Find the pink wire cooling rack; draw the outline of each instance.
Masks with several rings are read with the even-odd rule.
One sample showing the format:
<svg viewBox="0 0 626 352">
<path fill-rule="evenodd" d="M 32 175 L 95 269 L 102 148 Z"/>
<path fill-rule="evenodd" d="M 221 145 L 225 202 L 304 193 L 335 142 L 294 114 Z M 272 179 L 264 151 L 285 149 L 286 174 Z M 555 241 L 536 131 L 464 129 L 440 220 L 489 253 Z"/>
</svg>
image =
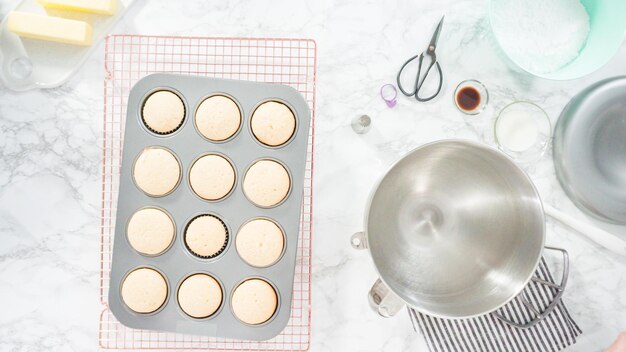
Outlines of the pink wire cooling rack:
<svg viewBox="0 0 626 352">
<path fill-rule="evenodd" d="M 101 228 L 101 299 L 104 309 L 100 316 L 99 333 L 99 344 L 102 349 L 127 350 L 157 350 L 192 349 L 266 351 L 305 351 L 309 349 L 310 335 L 311 265 L 311 248 L 313 165 L 313 139 L 315 106 L 316 45 L 314 41 L 302 39 L 175 37 L 124 35 L 113 35 L 106 38 L 104 97 L 104 125 Z M 297 89 L 305 98 L 312 112 L 298 249 L 293 293 L 291 317 L 286 328 L 275 338 L 264 342 L 244 341 L 132 329 L 121 325 L 109 311 L 107 301 L 114 229 L 127 101 L 130 90 L 135 82 L 147 75 L 155 72 L 165 72 L 285 84 Z"/>
</svg>

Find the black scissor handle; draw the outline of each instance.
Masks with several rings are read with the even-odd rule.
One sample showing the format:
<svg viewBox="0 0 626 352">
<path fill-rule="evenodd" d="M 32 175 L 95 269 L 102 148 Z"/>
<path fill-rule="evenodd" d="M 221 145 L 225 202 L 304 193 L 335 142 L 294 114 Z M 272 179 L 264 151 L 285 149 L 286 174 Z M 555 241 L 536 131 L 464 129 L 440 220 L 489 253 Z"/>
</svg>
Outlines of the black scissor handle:
<svg viewBox="0 0 626 352">
<path fill-rule="evenodd" d="M 431 100 L 438 95 L 441 90 L 443 81 L 443 76 L 442 71 L 440 65 L 437 60 L 434 54 L 430 54 L 434 58 L 426 70 L 424 77 L 420 79 L 421 74 L 424 55 L 425 54 L 421 53 L 412 57 L 405 62 L 402 66 L 397 75 L 397 81 L 398 87 L 403 94 L 407 96 L 414 96 L 417 101 L 423 102 Z M 400 80 L 402 73 L 406 66 L 418 57 L 419 59 L 419 65 L 414 87 L 412 91 L 408 91 L 404 89 L 402 85 Z M 439 76 L 439 83 L 437 91 L 432 95 L 428 97 L 424 98 L 419 97 L 419 92 L 430 71 L 433 66 L 436 66 Z"/>
<path fill-rule="evenodd" d="M 430 101 L 438 95 L 441 90 L 443 82 L 443 74 L 440 65 L 438 61 L 433 61 L 429 66 L 425 73 L 424 77 L 418 85 L 417 84 L 415 95 L 416 100 L 423 102 Z M 439 81 L 437 91 L 430 96 L 422 99 L 419 95 L 419 92 L 430 71 L 433 66 L 436 66 L 438 71 Z M 418 81 L 420 75 L 419 71 L 421 71 L 421 59 L 420 61 L 420 67 L 418 70 Z"/>
<path fill-rule="evenodd" d="M 403 87 L 401 83 L 401 76 L 403 71 L 408 64 L 414 60 L 419 57 L 418 79 L 419 77 L 419 70 L 421 70 L 421 67 L 423 58 L 423 54 L 418 54 L 408 59 L 402 66 L 399 71 L 397 75 L 397 81 L 398 87 L 402 93 L 406 96 L 412 96 L 416 94 L 418 87 L 418 83 L 416 79 L 415 86 L 411 92 L 406 91 Z"/>
</svg>

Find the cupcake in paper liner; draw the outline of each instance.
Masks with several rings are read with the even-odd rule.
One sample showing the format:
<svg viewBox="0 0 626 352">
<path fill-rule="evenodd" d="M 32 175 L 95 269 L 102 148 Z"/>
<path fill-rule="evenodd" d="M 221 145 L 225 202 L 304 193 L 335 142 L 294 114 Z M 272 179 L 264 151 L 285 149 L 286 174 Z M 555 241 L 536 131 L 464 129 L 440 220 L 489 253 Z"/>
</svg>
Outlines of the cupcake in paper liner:
<svg viewBox="0 0 626 352">
<path fill-rule="evenodd" d="M 195 217 L 190 221 L 185 230 L 184 237 L 185 246 L 192 254 L 200 258 L 206 259 L 210 259 L 215 257 L 222 253 L 226 248 L 229 238 L 229 233 L 227 228 L 223 221 L 214 215 L 204 214 Z"/>
<path fill-rule="evenodd" d="M 178 130 L 182 125 L 184 121 L 186 113 L 185 105 L 180 97 L 174 92 L 167 90 L 159 90 L 149 95 L 142 106 L 141 117 L 144 124 L 151 132 L 162 135 L 170 134 Z"/>
</svg>

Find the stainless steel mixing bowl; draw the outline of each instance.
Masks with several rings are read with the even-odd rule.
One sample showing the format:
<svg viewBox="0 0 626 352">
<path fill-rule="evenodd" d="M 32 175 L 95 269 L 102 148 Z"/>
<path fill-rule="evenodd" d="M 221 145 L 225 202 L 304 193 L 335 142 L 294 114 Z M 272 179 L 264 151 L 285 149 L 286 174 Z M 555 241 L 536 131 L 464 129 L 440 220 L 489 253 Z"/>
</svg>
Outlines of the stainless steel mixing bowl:
<svg viewBox="0 0 626 352">
<path fill-rule="evenodd" d="M 522 291 L 534 273 L 543 250 L 545 235 L 545 218 L 540 197 L 529 177 L 504 154 L 487 146 L 468 141 L 446 140 L 425 145 L 414 150 L 392 166 L 373 192 L 366 215 L 364 232 L 353 236 L 353 247 L 369 249 L 381 280 L 374 285 L 373 305 L 379 305 L 381 300 L 388 300 L 382 315 L 392 315 L 403 302 L 423 313 L 444 318 L 466 318 L 491 312 L 507 303 Z"/>
<path fill-rule="evenodd" d="M 562 112 L 555 129 L 553 154 L 556 173 L 564 190 L 571 200 L 582 210 L 595 217 L 608 222 L 626 225 L 626 75 L 604 80 L 590 86 L 575 96 Z"/>
</svg>

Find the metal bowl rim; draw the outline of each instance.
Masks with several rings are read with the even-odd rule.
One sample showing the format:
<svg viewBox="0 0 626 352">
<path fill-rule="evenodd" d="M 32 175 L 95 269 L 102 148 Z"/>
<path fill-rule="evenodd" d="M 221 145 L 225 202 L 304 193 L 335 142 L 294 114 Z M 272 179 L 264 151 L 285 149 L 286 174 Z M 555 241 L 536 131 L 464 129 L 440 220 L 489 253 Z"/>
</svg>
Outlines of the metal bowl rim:
<svg viewBox="0 0 626 352">
<path fill-rule="evenodd" d="M 553 160 L 562 159 L 564 144 L 563 138 L 557 139 L 557 135 L 567 130 L 564 114 L 571 108 L 574 103 L 580 104 L 582 102 L 588 100 L 590 95 L 595 93 L 605 85 L 616 82 L 622 81 L 626 82 L 626 75 L 620 75 L 618 76 L 606 78 L 589 85 L 572 97 L 562 110 L 556 123 L 555 124 L 552 139 L 553 148 L 552 149 L 552 156 Z M 572 186 L 568 182 L 571 178 L 571 170 L 561 166 L 561 162 L 553 162 L 556 177 L 562 189 L 574 205 L 585 214 L 597 220 L 610 224 L 622 226 L 626 225 L 626 220 L 620 221 L 606 216 L 587 207 L 576 193 Z"/>
<path fill-rule="evenodd" d="M 491 146 L 475 141 L 464 139 L 444 139 L 426 143 L 414 148 L 392 163 L 380 177 L 370 192 L 366 204 L 363 231 L 368 242 L 367 250 L 373 262 L 377 274 L 381 281 L 405 303 L 409 307 L 421 313 L 438 318 L 447 319 L 467 319 L 482 316 L 493 312 L 509 303 L 521 293 L 531 280 L 538 266 L 543 254 L 543 247 L 545 246 L 546 228 L 545 210 L 539 193 L 535 185 L 532 180 L 525 171 L 521 168 L 507 155 L 501 151 Z M 501 156 L 521 172 L 524 178 L 530 185 L 535 194 L 540 210 L 542 228 L 541 241 L 541 247 L 537 254 L 533 268 L 529 273 L 521 286 L 516 290 L 517 292 L 513 294 L 501 303 L 483 312 L 469 315 L 448 315 L 442 314 L 420 307 L 416 307 L 408 304 L 401 294 L 395 291 L 381 274 L 372 254 L 372 250 L 369 244 L 371 242 L 367 224 L 368 224 L 369 213 L 374 196 L 383 180 L 393 168 L 407 157 L 417 151 L 434 145 L 450 143 L 460 144 L 490 151 L 495 153 Z"/>
</svg>

